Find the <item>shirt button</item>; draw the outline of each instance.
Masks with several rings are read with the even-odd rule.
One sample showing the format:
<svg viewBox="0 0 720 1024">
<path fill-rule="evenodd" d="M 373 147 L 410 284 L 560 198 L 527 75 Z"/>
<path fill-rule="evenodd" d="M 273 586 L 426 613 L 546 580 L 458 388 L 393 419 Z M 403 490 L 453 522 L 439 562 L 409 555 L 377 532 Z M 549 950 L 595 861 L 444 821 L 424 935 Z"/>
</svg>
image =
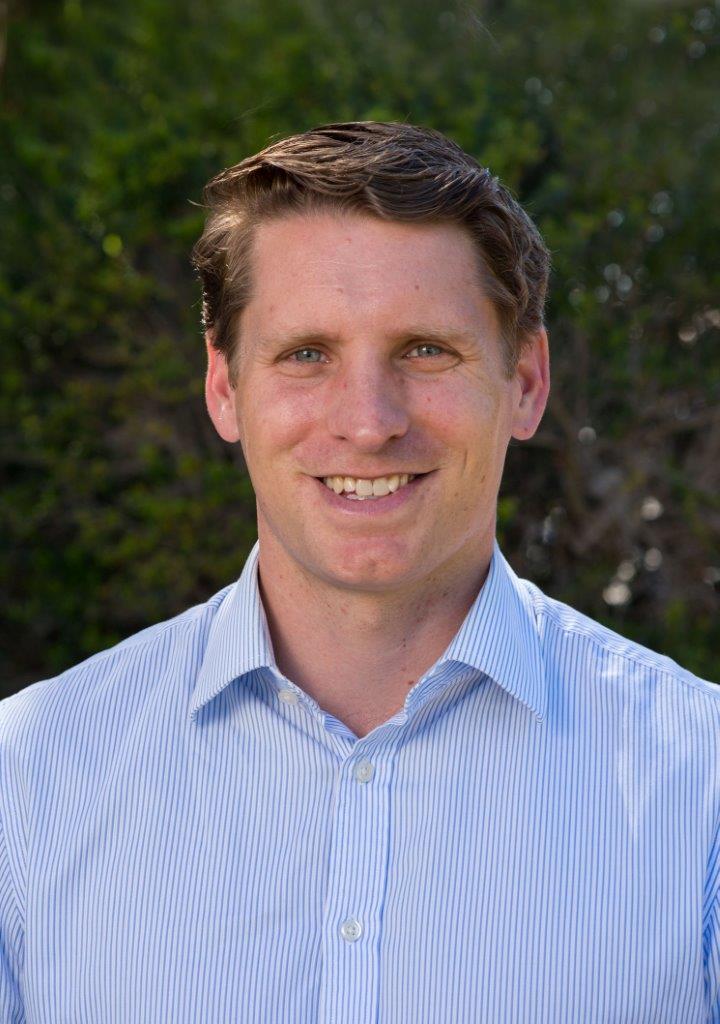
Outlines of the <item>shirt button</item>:
<svg viewBox="0 0 720 1024">
<path fill-rule="evenodd" d="M 354 773 L 357 781 L 363 783 L 367 782 L 372 778 L 374 771 L 373 765 L 367 761 L 362 761 L 356 765 Z"/>
<path fill-rule="evenodd" d="M 278 698 L 286 704 L 297 704 L 298 700 L 298 696 L 295 691 L 285 688 L 287 689 L 281 689 L 278 693 Z"/>
<path fill-rule="evenodd" d="M 350 917 L 342 923 L 340 930 L 342 937 L 348 942 L 353 942 L 358 940 L 362 933 L 362 925 L 355 917 Z"/>
</svg>

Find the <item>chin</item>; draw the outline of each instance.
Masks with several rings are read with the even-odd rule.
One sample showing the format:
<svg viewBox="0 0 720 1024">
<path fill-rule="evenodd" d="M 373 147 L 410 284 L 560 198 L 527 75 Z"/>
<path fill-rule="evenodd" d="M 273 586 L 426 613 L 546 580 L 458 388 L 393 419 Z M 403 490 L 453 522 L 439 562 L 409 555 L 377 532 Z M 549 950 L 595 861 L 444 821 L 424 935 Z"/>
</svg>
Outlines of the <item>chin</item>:
<svg viewBox="0 0 720 1024">
<path fill-rule="evenodd" d="M 367 550 L 368 544 L 347 546 L 355 550 L 346 550 L 330 563 L 325 563 L 319 573 L 325 577 L 327 581 L 350 589 L 381 590 L 393 585 L 404 584 L 417 575 L 418 561 L 410 556 L 398 557 L 397 553 L 393 554 Z"/>
</svg>

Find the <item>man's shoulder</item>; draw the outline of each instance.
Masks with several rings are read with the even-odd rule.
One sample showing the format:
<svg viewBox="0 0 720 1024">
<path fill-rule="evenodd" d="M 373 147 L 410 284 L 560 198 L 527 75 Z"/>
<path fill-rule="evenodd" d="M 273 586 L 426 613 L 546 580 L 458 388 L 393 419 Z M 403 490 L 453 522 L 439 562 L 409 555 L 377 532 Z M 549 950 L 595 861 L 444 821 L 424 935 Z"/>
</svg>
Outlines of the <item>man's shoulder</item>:
<svg viewBox="0 0 720 1024">
<path fill-rule="evenodd" d="M 232 582 L 202 603 L 193 606 L 171 618 L 147 627 L 108 648 L 94 654 L 57 675 L 30 684 L 11 696 L 0 701 L 0 748 L 12 740 L 20 743 L 55 723 L 60 724 L 70 710 L 84 705 L 88 720 L 120 699 L 126 705 L 132 704 L 134 695 L 145 690 L 165 674 L 168 667 L 175 662 L 180 670 L 192 662 L 201 660 L 210 626 L 223 600 L 232 587 Z"/>
<path fill-rule="evenodd" d="M 578 678 L 595 678 L 611 686 L 654 687 L 661 685 L 667 694 L 685 695 L 711 707 L 715 713 L 720 714 L 720 686 L 694 674 L 669 657 L 626 637 L 569 605 L 551 597 L 530 581 L 523 580 L 532 603 L 546 661 L 557 667 L 561 664 L 570 668 Z"/>
</svg>

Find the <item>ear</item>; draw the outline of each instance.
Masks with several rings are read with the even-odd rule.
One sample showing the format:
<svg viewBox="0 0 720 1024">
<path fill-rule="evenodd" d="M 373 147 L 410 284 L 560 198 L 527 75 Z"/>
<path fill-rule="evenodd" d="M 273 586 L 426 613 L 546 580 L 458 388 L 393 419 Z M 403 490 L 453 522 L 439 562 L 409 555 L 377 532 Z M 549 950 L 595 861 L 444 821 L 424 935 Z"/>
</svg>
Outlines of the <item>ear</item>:
<svg viewBox="0 0 720 1024">
<path fill-rule="evenodd" d="M 208 367 L 205 384 L 205 395 L 208 412 L 215 428 L 222 439 L 231 443 L 239 441 L 239 432 L 234 403 L 235 391 L 230 384 L 227 361 L 223 353 L 216 349 L 213 343 L 214 332 L 207 330 L 205 337 L 208 359 Z"/>
<path fill-rule="evenodd" d="M 511 436 L 518 440 L 527 440 L 535 434 L 543 415 L 547 402 L 550 387 L 549 348 L 547 334 L 544 328 L 533 335 L 522 350 L 514 377 L 516 387 Z"/>
</svg>

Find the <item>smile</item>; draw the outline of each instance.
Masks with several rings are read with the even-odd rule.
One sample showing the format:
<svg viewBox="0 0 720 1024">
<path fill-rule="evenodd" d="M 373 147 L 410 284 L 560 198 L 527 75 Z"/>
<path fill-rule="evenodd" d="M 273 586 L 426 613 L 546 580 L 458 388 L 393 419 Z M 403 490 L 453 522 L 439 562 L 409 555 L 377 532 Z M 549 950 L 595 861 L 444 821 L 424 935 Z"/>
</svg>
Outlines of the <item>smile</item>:
<svg viewBox="0 0 720 1024">
<path fill-rule="evenodd" d="M 415 478 L 416 474 L 395 474 L 376 478 L 357 478 L 350 476 L 330 476 L 321 478 L 326 487 L 336 494 L 345 496 L 350 500 L 362 500 L 385 497 L 399 490 Z"/>
</svg>

